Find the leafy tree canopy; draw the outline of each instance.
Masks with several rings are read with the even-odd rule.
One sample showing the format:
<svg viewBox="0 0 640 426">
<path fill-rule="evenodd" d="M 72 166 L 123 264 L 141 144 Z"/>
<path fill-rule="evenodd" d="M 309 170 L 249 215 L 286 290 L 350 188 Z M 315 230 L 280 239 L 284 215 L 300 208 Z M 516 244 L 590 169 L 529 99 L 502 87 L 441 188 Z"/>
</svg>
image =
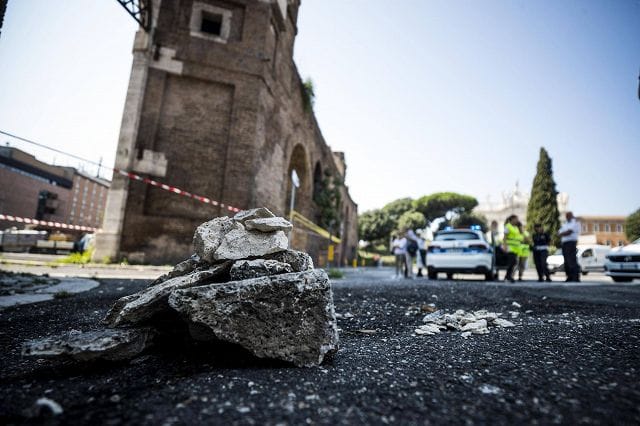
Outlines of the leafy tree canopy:
<svg viewBox="0 0 640 426">
<path fill-rule="evenodd" d="M 411 198 L 408 197 L 395 200 L 385 205 L 382 209 L 385 212 L 396 222 L 404 213 L 408 211 L 413 210 L 412 204 L 413 200 Z"/>
<path fill-rule="evenodd" d="M 482 215 L 476 214 L 469 212 L 465 212 L 454 218 L 451 225 L 455 228 L 469 228 L 473 225 L 480 225 L 482 231 L 487 232 L 489 228 L 487 224 L 487 219 Z"/>
<path fill-rule="evenodd" d="M 391 233 L 395 228 L 395 221 L 391 219 L 388 213 L 381 209 L 377 209 L 362 213 L 358 219 L 359 238 L 371 242 L 382 242 L 386 243 Z"/>
<path fill-rule="evenodd" d="M 625 222 L 625 233 L 629 241 L 632 242 L 640 238 L 640 209 L 635 211 L 635 212 L 628 216 Z"/>
<path fill-rule="evenodd" d="M 425 196 L 413 201 L 413 208 L 424 215 L 427 221 L 431 222 L 436 219 L 445 216 L 449 211 L 460 214 L 464 212 L 469 212 L 478 205 L 478 201 L 474 197 L 462 194 L 451 192 L 440 192 Z"/>
<path fill-rule="evenodd" d="M 420 229 L 425 227 L 427 223 L 425 218 L 423 214 L 419 212 L 415 211 L 408 211 L 403 213 L 398 220 L 397 229 L 401 231 L 405 231 L 411 229 L 415 230 Z"/>
</svg>

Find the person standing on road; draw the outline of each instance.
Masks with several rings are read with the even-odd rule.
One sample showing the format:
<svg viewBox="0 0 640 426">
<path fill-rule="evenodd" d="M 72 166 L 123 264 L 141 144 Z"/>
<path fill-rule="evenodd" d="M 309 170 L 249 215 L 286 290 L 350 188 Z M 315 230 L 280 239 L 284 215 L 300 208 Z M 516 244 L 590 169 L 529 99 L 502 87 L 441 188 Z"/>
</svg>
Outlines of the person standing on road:
<svg viewBox="0 0 640 426">
<path fill-rule="evenodd" d="M 417 260 L 418 270 L 417 277 L 423 277 L 422 270 L 427 268 L 426 260 L 426 242 L 424 238 L 424 231 L 421 232 L 423 233 L 419 233 L 418 240 L 418 249 Z"/>
<path fill-rule="evenodd" d="M 413 260 L 416 256 L 419 250 L 418 237 L 412 229 L 408 229 L 405 234 L 406 244 L 405 257 L 406 255 L 406 264 L 405 277 L 411 279 L 413 278 Z"/>
<path fill-rule="evenodd" d="M 492 267 L 496 268 L 495 269 L 495 274 L 494 279 L 499 280 L 498 266 L 504 263 L 504 259 L 505 255 L 501 247 L 501 245 L 498 228 L 498 221 L 493 220 L 490 225 L 490 229 L 487 233 L 486 237 L 491 245 L 493 252 Z"/>
<path fill-rule="evenodd" d="M 567 282 L 580 282 L 579 271 L 577 260 L 577 243 L 581 230 L 581 225 L 575 218 L 572 212 L 566 212 L 566 222 L 561 227 L 558 234 L 561 238 L 562 251 L 564 260 L 564 267 L 567 278 L 566 279 Z"/>
<path fill-rule="evenodd" d="M 549 247 L 551 240 L 549 235 L 546 231 L 545 233 L 542 225 L 537 222 L 534 226 L 534 233 L 532 237 L 533 245 L 533 256 L 538 276 L 538 281 L 542 282 L 544 277 L 547 282 L 551 282 L 550 274 L 548 269 L 547 262 Z"/>
<path fill-rule="evenodd" d="M 523 281 L 523 276 L 524 272 L 527 268 L 528 264 L 528 260 L 530 252 L 530 242 L 531 242 L 529 233 L 524 229 L 522 223 L 519 221 L 517 226 L 523 238 L 520 247 L 518 254 L 518 281 Z"/>
<path fill-rule="evenodd" d="M 515 282 L 513 275 L 516 266 L 518 262 L 518 256 L 523 237 L 517 227 L 518 219 L 517 215 L 512 215 L 507 218 L 507 220 L 505 224 L 504 235 L 503 249 L 506 254 L 507 260 L 507 270 L 505 278 L 505 281 Z"/>
<path fill-rule="evenodd" d="M 392 242 L 392 252 L 395 257 L 395 278 L 399 278 L 404 275 L 405 255 L 406 239 L 401 237 L 400 239 L 398 235 L 394 235 Z"/>
</svg>

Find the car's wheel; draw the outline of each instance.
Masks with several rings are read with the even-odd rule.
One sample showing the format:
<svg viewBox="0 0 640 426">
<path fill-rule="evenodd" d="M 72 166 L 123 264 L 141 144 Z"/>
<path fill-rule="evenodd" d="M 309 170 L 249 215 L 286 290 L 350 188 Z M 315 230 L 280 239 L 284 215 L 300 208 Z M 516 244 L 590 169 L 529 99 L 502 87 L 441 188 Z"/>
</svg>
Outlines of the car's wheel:
<svg viewBox="0 0 640 426">
<path fill-rule="evenodd" d="M 433 280 L 437 280 L 437 272 L 433 271 L 428 271 L 428 279 Z"/>
<path fill-rule="evenodd" d="M 588 275 L 589 271 L 583 271 L 585 270 L 581 271 L 582 275 L 584 276 Z"/>
<path fill-rule="evenodd" d="M 446 276 L 448 280 L 452 280 L 453 278 L 453 273 L 447 273 Z"/>
<path fill-rule="evenodd" d="M 614 276 L 610 278 L 612 278 L 614 282 L 630 282 L 634 279 L 631 277 L 620 277 Z"/>
</svg>

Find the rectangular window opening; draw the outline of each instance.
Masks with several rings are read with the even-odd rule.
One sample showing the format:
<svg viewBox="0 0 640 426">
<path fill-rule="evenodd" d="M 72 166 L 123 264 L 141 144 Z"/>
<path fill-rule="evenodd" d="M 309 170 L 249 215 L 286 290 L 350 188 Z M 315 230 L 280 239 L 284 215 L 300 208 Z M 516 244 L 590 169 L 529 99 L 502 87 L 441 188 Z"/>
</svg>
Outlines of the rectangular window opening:
<svg viewBox="0 0 640 426">
<path fill-rule="evenodd" d="M 211 34 L 217 36 L 221 36 L 222 24 L 223 20 L 223 16 L 220 14 L 211 13 L 203 11 L 202 13 L 201 28 L 201 32 Z"/>
</svg>

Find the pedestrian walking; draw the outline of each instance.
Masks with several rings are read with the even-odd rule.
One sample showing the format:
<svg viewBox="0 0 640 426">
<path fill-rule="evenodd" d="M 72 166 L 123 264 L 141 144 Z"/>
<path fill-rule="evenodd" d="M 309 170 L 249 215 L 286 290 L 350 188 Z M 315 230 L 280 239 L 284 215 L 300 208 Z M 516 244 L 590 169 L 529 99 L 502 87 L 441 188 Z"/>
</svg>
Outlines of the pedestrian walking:
<svg viewBox="0 0 640 426">
<path fill-rule="evenodd" d="M 529 233 L 523 227 L 522 223 L 519 221 L 517 226 L 523 238 L 520 247 L 518 254 L 518 281 L 523 281 L 523 275 L 528 266 L 528 260 L 530 253 L 530 244 L 531 242 Z"/>
<path fill-rule="evenodd" d="M 405 256 L 406 260 L 406 264 L 405 277 L 411 279 L 413 278 L 413 262 L 417 255 L 419 250 L 418 237 L 412 229 L 408 229 L 405 234 L 406 244 Z"/>
<path fill-rule="evenodd" d="M 423 234 L 419 232 L 418 235 L 418 243 L 417 264 L 418 270 L 417 277 L 423 277 L 422 269 L 426 269 L 426 241 L 422 236 Z"/>
<path fill-rule="evenodd" d="M 561 227 L 558 234 L 561 238 L 562 250 L 564 261 L 564 266 L 567 282 L 580 282 L 579 271 L 579 267 L 577 261 L 577 243 L 581 230 L 581 225 L 575 218 L 572 212 L 567 212 L 565 216 L 566 217 L 566 221 Z"/>
<path fill-rule="evenodd" d="M 547 259 L 551 240 L 549 234 L 546 232 L 541 224 L 537 223 L 534 226 L 534 233 L 532 237 L 533 247 L 533 256 L 539 282 L 543 282 L 543 278 L 548 282 L 552 282 L 547 264 Z"/>
<path fill-rule="evenodd" d="M 498 226 L 498 222 L 494 220 L 490 223 L 490 228 L 486 235 L 487 239 L 491 245 L 493 252 L 492 266 L 492 270 L 495 270 L 495 274 L 494 279 L 499 280 L 498 266 L 505 264 L 505 254 L 502 249 L 499 235 Z"/>
<path fill-rule="evenodd" d="M 406 242 L 406 238 L 400 238 L 398 235 L 394 235 L 392 242 L 392 252 L 395 257 L 395 278 L 399 278 L 404 275 L 404 271 L 406 262 L 405 256 Z"/>
<path fill-rule="evenodd" d="M 503 250 L 506 254 L 507 260 L 507 270 L 505 278 L 505 281 L 515 282 L 513 275 L 515 269 L 518 262 L 518 256 L 523 237 L 517 227 L 518 222 L 518 218 L 516 215 L 512 215 L 507 218 L 505 225 L 504 234 Z"/>
</svg>

